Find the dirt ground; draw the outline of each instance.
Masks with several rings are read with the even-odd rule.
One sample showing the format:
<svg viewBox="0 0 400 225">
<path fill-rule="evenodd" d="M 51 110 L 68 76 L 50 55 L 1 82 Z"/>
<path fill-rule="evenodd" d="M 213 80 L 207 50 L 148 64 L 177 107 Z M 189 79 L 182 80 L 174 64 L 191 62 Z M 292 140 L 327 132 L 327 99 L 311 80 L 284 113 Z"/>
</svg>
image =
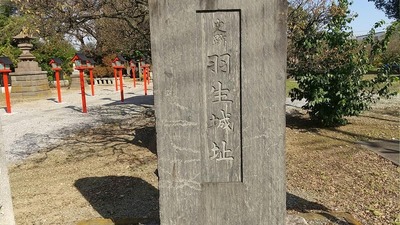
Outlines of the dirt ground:
<svg viewBox="0 0 400 225">
<path fill-rule="evenodd" d="M 75 224 L 79 221 L 94 218 L 158 218 L 158 179 L 156 175 L 157 159 L 155 141 L 155 119 L 150 109 L 129 118 L 107 120 L 95 126 L 83 128 L 77 132 L 61 138 L 57 143 L 42 149 L 25 160 L 10 167 L 10 176 L 17 224 L 51 225 L 58 224 Z M 393 224 L 400 221 L 399 191 L 400 183 L 400 171 L 398 166 L 359 145 L 357 141 L 380 140 L 399 141 L 399 99 L 375 106 L 373 110 L 355 118 L 350 118 L 350 124 L 339 128 L 331 129 L 318 128 L 312 124 L 302 110 L 294 108 L 291 114 L 287 114 L 286 141 L 287 209 L 289 214 L 329 211 L 348 212 L 363 224 L 380 225 Z M 349 224 L 328 218 L 326 222 L 317 224 Z"/>
<path fill-rule="evenodd" d="M 122 218 L 132 218 L 137 217 L 141 218 L 158 216 L 158 198 L 156 169 L 157 165 L 155 152 L 151 152 L 148 148 L 155 149 L 155 138 L 154 119 L 143 116 L 138 116 L 126 121 L 112 121 L 95 128 L 85 129 L 74 135 L 64 138 L 60 144 L 44 149 L 39 153 L 33 155 L 23 163 L 12 166 L 10 172 L 16 218 L 18 224 L 75 224 L 80 220 L 100 217 L 117 219 Z"/>
</svg>

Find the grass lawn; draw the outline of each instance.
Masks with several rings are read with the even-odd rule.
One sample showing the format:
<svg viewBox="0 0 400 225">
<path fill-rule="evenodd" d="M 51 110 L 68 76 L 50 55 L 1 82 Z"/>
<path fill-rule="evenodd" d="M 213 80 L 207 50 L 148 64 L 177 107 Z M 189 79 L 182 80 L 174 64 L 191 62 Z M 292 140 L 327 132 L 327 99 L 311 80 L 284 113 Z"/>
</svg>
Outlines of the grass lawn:
<svg viewBox="0 0 400 225">
<path fill-rule="evenodd" d="M 298 85 L 296 81 L 294 79 L 290 78 L 286 80 L 286 96 L 289 97 L 289 93 L 291 89 L 298 87 Z M 394 82 L 392 86 L 391 85 L 390 90 L 394 92 L 395 91 L 400 92 L 400 76 L 398 76 L 399 78 L 398 80 Z M 364 79 L 369 80 L 373 79 L 376 75 L 372 74 L 366 74 L 368 75 L 364 75 Z"/>
<path fill-rule="evenodd" d="M 298 87 L 298 86 L 297 82 L 293 79 L 287 79 L 286 82 L 286 96 L 289 97 L 289 93 L 291 89 Z"/>
<path fill-rule="evenodd" d="M 400 75 L 396 75 L 398 79 L 397 80 L 396 82 L 395 80 L 390 88 L 391 91 L 395 91 L 399 92 L 400 90 Z M 376 75 L 374 74 L 366 74 L 368 75 L 364 75 L 364 79 L 366 80 L 370 80 L 376 77 Z"/>
</svg>

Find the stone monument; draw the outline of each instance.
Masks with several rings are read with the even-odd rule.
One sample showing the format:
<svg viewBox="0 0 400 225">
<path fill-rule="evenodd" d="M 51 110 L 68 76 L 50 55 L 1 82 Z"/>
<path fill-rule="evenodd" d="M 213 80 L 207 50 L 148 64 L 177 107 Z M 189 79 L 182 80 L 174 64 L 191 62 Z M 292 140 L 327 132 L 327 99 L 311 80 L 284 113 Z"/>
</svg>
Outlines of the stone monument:
<svg viewBox="0 0 400 225">
<path fill-rule="evenodd" d="M 285 223 L 285 198 L 286 194 L 284 153 L 285 113 L 286 43 L 286 20 L 287 0 L 257 0 L 251 1 L 229 0 L 149 0 L 154 85 L 160 200 L 160 217 L 162 225 L 280 225 Z"/>
<path fill-rule="evenodd" d="M 33 56 L 30 52 L 33 46 L 30 42 L 32 37 L 22 30 L 21 33 L 14 37 L 14 41 L 18 42 L 18 47 L 22 50 L 22 54 L 18 57 L 20 61 L 14 71 L 16 72 L 10 73 L 12 86 L 11 97 L 22 98 L 20 99 L 39 98 L 49 96 L 51 93 L 49 85 L 46 71 L 42 71 L 38 64 L 35 60 L 35 56 Z"/>
<path fill-rule="evenodd" d="M 9 225 L 15 225 L 15 224 L 12 201 L 8 172 L 7 164 L 5 154 L 5 148 L 3 138 L 3 134 L 2 130 L 1 121 L 0 122 L 0 224 Z"/>
<path fill-rule="evenodd" d="M 76 66 L 74 62 L 73 65 L 73 71 L 70 77 L 71 77 L 71 81 L 70 88 L 73 89 L 80 89 L 80 81 L 79 72 L 76 68 Z M 86 85 L 85 86 L 86 88 Z"/>
</svg>

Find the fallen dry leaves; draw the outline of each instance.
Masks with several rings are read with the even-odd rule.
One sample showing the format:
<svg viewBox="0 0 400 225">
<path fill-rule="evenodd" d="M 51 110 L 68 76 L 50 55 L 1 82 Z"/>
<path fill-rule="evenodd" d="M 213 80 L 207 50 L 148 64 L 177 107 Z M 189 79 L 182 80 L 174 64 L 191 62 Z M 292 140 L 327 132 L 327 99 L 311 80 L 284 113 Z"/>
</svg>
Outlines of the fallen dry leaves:
<svg viewBox="0 0 400 225">
<path fill-rule="evenodd" d="M 33 155 L 24 162 L 11 167 L 10 172 L 17 224 L 75 224 L 81 220 L 102 217 L 112 218 L 133 217 L 158 217 L 158 194 L 157 187 L 158 181 L 155 172 L 157 165 L 155 150 L 155 137 L 154 118 L 142 116 L 121 121 L 111 120 L 99 126 L 85 129 L 76 134 L 65 137 L 57 145 L 51 146 Z M 400 171 L 398 166 L 359 145 L 357 141 L 378 139 L 391 140 L 399 140 L 399 104 L 382 105 L 358 117 L 350 118 L 350 125 L 333 129 L 319 128 L 313 125 L 302 110 L 287 116 L 286 140 L 287 204 L 288 213 L 332 211 L 348 212 L 365 225 L 393 224 L 399 217 L 400 208 L 399 203 Z M 326 224 L 338 224 L 331 221 Z"/>
<path fill-rule="evenodd" d="M 316 127 L 308 119 L 303 110 L 288 116 L 286 133 L 287 141 L 286 161 L 287 175 L 287 184 L 288 192 L 302 200 L 304 204 L 298 204 L 288 211 L 289 213 L 321 211 L 338 211 L 349 212 L 364 224 L 379 225 L 395 224 L 399 219 L 400 205 L 399 189 L 400 185 L 400 168 L 388 160 L 361 146 L 357 141 L 380 140 L 399 140 L 399 105 L 395 103 L 390 105 L 382 105 L 357 117 L 349 118 L 350 124 L 337 128 L 329 129 Z M 317 207 L 310 203 L 318 203 Z"/>
</svg>

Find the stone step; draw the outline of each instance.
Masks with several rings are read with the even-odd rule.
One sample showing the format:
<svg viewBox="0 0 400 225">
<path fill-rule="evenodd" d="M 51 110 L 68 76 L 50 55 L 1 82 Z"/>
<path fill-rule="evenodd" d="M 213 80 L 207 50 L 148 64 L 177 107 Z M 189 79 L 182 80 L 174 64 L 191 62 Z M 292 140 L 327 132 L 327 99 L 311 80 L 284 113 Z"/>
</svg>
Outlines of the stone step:
<svg viewBox="0 0 400 225">
<path fill-rule="evenodd" d="M 97 219 L 92 219 L 78 222 L 77 225 L 158 225 L 160 224 L 157 219 L 140 218 L 122 219 L 115 220 L 102 218 L 95 218 Z"/>
</svg>

